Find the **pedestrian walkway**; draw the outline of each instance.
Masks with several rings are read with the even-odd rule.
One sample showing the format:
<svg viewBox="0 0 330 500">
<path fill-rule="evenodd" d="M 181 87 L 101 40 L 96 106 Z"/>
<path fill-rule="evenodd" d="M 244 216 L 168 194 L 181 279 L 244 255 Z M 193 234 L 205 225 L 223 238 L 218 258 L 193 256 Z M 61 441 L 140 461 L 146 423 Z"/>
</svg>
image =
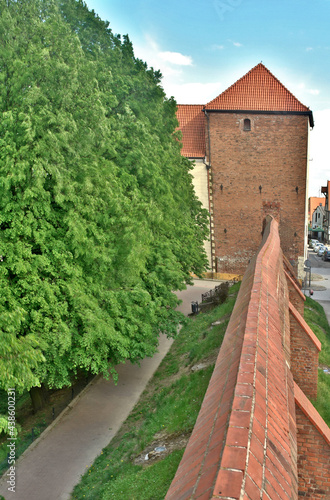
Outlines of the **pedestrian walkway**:
<svg viewBox="0 0 330 500">
<path fill-rule="evenodd" d="M 313 280 L 312 279 L 311 288 L 313 292 L 312 298 L 319 303 L 323 307 L 329 323 L 330 325 L 330 268 L 322 268 L 312 268 L 312 275 L 314 274 L 317 279 Z M 306 295 L 309 296 L 309 291 L 306 291 Z"/>
<path fill-rule="evenodd" d="M 15 494 L 8 490 L 7 478 L 5 474 L 0 483 L 0 495 L 4 496 L 6 500 L 12 499 L 17 500 L 68 500 L 75 484 L 79 482 L 80 477 L 115 435 L 133 408 L 147 384 L 171 345 L 172 340 L 161 335 L 158 353 L 152 358 L 147 358 L 141 362 L 140 366 L 129 363 L 117 367 L 119 379 L 116 387 L 111 379 L 107 381 L 100 377 L 94 379 L 81 396 L 77 398 L 31 446 L 16 463 L 16 490 Z M 195 286 L 178 293 L 179 298 L 183 301 L 178 309 L 186 315 L 191 312 L 191 301 L 201 301 L 201 294 L 218 284 L 212 281 L 195 280 Z"/>
</svg>

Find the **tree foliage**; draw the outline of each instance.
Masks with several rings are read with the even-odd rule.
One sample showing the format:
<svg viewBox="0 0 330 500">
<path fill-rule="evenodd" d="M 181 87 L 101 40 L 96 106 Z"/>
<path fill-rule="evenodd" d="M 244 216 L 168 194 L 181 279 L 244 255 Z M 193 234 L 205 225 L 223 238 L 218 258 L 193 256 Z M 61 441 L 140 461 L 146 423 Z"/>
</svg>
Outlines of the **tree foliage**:
<svg viewBox="0 0 330 500">
<path fill-rule="evenodd" d="M 126 360 L 137 361 L 156 352 L 159 331 L 174 335 L 181 316 L 173 310 L 178 301 L 172 290 L 182 289 L 190 279 L 190 272 L 201 274 L 207 265 L 202 243 L 206 236 L 207 217 L 193 191 L 189 162 L 180 155 L 174 100 L 166 98 L 160 83 L 161 75 L 136 58 L 129 38 L 116 36 L 105 23 L 80 0 L 0 0 L 0 287 L 1 337 L 0 373 L 2 386 L 14 385 L 27 388 L 44 383 L 50 388 L 67 385 L 79 369 L 107 375 L 109 370 L 115 375 L 115 365 Z M 12 378 L 2 378 L 6 369 Z"/>
</svg>

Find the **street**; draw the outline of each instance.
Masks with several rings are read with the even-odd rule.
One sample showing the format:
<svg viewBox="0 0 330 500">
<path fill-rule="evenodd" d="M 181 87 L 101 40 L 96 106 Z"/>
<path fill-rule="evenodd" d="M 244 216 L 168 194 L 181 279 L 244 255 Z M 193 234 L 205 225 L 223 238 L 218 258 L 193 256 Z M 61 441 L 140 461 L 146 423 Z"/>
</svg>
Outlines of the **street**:
<svg viewBox="0 0 330 500">
<path fill-rule="evenodd" d="M 318 302 L 322 305 L 324 309 L 329 322 L 330 324 L 330 261 L 324 261 L 311 249 L 309 249 L 308 254 L 308 259 L 310 260 L 312 268 L 311 270 L 312 276 L 311 290 L 313 290 L 313 294 L 312 298 Z M 305 290 L 305 295 L 309 296 L 309 291 Z"/>
</svg>

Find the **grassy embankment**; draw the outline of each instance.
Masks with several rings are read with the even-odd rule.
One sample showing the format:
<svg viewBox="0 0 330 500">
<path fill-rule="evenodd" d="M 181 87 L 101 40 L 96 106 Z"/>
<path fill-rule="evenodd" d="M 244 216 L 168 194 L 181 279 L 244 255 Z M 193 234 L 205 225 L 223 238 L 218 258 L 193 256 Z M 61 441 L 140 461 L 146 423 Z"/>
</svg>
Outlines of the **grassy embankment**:
<svg viewBox="0 0 330 500">
<path fill-rule="evenodd" d="M 306 321 L 309 325 L 322 344 L 322 348 L 319 354 L 318 396 L 316 401 L 311 401 L 318 411 L 329 427 L 330 427 L 330 327 L 322 306 L 315 301 L 307 297 L 305 304 L 305 309 L 304 316 Z"/>
</svg>

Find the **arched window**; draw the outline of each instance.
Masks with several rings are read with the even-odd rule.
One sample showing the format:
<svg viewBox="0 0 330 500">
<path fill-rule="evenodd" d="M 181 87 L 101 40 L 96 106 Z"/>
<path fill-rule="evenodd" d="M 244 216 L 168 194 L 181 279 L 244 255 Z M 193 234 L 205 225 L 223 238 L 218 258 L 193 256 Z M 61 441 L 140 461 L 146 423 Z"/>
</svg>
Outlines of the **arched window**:
<svg viewBox="0 0 330 500">
<path fill-rule="evenodd" d="M 250 119 L 246 119 L 248 118 L 244 119 L 244 123 L 243 128 L 244 131 L 250 131 L 251 129 L 251 123 Z"/>
</svg>

